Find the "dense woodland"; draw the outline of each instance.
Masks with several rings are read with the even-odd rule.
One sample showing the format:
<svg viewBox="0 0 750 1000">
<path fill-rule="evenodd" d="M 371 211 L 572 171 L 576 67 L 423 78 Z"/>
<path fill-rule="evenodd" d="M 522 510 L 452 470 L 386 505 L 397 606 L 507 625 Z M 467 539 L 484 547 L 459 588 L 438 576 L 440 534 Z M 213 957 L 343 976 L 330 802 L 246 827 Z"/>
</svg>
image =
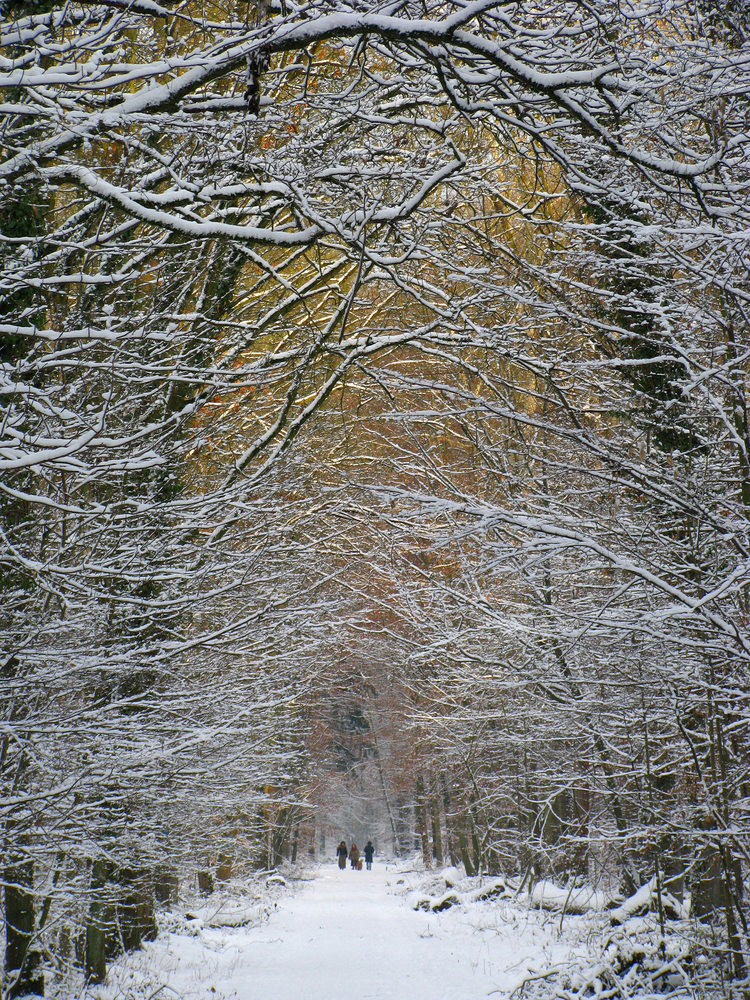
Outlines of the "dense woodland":
<svg viewBox="0 0 750 1000">
<path fill-rule="evenodd" d="M 570 886 L 588 882 L 625 897 L 652 880 L 658 904 L 690 893 L 695 935 L 711 930 L 716 996 L 747 986 L 750 843 L 750 429 L 748 424 L 750 205 L 750 13 L 742 0 L 353 0 L 208 2 L 3 0 L 0 30 L 0 653 L 0 825 L 5 943 L 3 998 L 36 993 L 77 966 L 96 983 L 111 957 L 154 933 L 155 909 L 200 875 L 203 888 L 234 873 L 331 854 L 339 836 L 376 836 L 382 853 L 421 851 L 424 861 Z"/>
</svg>

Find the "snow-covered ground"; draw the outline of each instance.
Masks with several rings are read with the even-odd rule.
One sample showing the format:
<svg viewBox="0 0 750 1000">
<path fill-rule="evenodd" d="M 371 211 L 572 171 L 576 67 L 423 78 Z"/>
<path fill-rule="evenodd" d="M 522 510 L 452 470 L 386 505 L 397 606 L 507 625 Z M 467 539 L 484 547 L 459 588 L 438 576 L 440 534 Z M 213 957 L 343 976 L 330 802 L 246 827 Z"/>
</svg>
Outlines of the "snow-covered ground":
<svg viewBox="0 0 750 1000">
<path fill-rule="evenodd" d="M 710 928 L 699 929 L 684 918 L 671 922 L 663 940 L 656 914 L 596 910 L 577 915 L 543 907 L 557 902 L 583 909 L 606 902 L 590 891 L 568 891 L 540 882 L 531 893 L 519 893 L 501 878 L 466 879 L 460 871 L 424 872 L 405 863 L 381 864 L 370 871 L 339 870 L 332 862 L 307 873 L 238 882 L 192 907 L 161 915 L 159 937 L 141 951 L 125 955 L 111 965 L 105 984 L 88 988 L 58 981 L 47 994 L 55 1000 L 306 1000 L 518 1000 L 585 1000 L 596 997 L 635 1000 L 705 1000 L 723 995 L 710 960 Z"/>
<path fill-rule="evenodd" d="M 476 902 L 437 913 L 415 910 L 415 890 L 426 876 L 394 865 L 375 865 L 372 871 L 340 870 L 332 864 L 322 866 L 313 877 L 281 892 L 276 901 L 246 914 L 251 923 L 238 927 L 209 927 L 205 921 L 176 922 L 143 950 L 125 957 L 111 967 L 106 986 L 94 988 L 91 995 L 107 1000 L 136 997 L 180 998 L 184 1000 L 459 1000 L 508 996 L 530 970 L 548 968 L 571 954 L 571 938 L 558 936 L 559 918 L 503 900 Z M 211 922 L 233 921 L 230 915 Z"/>
</svg>

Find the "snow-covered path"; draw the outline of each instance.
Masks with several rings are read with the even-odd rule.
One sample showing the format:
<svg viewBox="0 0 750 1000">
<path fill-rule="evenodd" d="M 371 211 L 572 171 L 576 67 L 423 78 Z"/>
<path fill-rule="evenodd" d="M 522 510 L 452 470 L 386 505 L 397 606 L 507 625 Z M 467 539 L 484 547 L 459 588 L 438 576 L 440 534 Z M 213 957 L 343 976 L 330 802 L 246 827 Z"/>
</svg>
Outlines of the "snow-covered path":
<svg viewBox="0 0 750 1000">
<path fill-rule="evenodd" d="M 156 983 L 165 984 L 163 996 L 185 1000 L 453 1000 L 507 997 L 529 968 L 546 966 L 571 950 L 551 933 L 550 922 L 540 914 L 498 901 L 453 908 L 442 913 L 415 911 L 408 900 L 407 874 L 377 864 L 371 872 L 340 871 L 334 864 L 323 866 L 314 878 L 280 897 L 278 905 L 262 923 L 238 928 L 204 928 L 193 937 L 178 933 L 164 934 L 112 972 L 109 990 L 101 998 L 142 995 L 133 989 L 137 982 L 151 994 Z"/>
<path fill-rule="evenodd" d="M 469 949 L 464 935 L 453 944 L 438 930 L 448 916 L 413 911 L 402 898 L 393 895 L 388 884 L 397 882 L 397 873 L 376 867 L 370 872 L 340 871 L 332 865 L 283 907 L 248 949 L 252 972 L 246 987 L 248 1000 L 378 1000 L 405 1000 L 425 997 L 434 1000 L 464 1000 L 485 996 L 495 985 L 489 945 L 482 934 L 475 932 Z"/>
</svg>

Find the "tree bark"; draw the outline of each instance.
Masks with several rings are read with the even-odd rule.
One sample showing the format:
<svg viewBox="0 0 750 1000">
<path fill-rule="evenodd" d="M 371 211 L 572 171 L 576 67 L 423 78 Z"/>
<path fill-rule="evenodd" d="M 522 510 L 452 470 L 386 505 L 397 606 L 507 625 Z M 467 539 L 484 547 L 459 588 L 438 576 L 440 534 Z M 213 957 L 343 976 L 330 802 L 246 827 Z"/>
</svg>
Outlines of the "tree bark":
<svg viewBox="0 0 750 1000">
<path fill-rule="evenodd" d="M 447 851 L 452 865 L 455 866 L 459 863 L 459 857 L 456 851 L 455 844 L 455 839 L 452 828 L 451 805 L 451 801 L 450 792 L 444 774 L 440 774 L 440 782 L 442 793 L 443 808 L 445 817 L 446 827 Z"/>
<path fill-rule="evenodd" d="M 477 874 L 477 869 L 469 849 L 467 838 L 466 829 L 468 820 L 465 813 L 459 817 L 457 825 L 459 852 L 467 875 L 470 876 Z"/>
<path fill-rule="evenodd" d="M 430 849 L 427 826 L 427 814 L 424 783 L 421 773 L 416 780 L 415 791 L 416 827 L 420 840 L 422 856 L 426 868 L 430 868 L 432 859 Z"/>
<path fill-rule="evenodd" d="M 434 778 L 432 784 L 433 792 L 430 802 L 431 825 L 433 849 L 433 857 L 440 866 L 444 862 L 442 838 L 440 808 L 439 798 Z"/>
<path fill-rule="evenodd" d="M 4 869 L 5 927 L 6 944 L 5 951 L 5 978 L 10 984 L 8 997 L 13 998 L 25 995 L 44 996 L 44 979 L 41 967 L 41 954 L 34 944 L 35 922 L 35 910 L 33 889 L 34 877 L 33 862 L 18 851 L 11 853 L 10 862 Z"/>
<path fill-rule="evenodd" d="M 106 975 L 107 930 L 111 928 L 111 907 L 104 897 L 104 891 L 107 880 L 107 867 L 105 862 L 100 859 L 93 862 L 90 886 L 92 894 L 85 933 L 85 970 L 87 981 L 91 983 L 102 983 Z"/>
<path fill-rule="evenodd" d="M 120 891 L 116 909 L 120 941 L 125 951 L 135 950 L 141 947 L 144 940 L 152 940 L 156 937 L 157 929 L 154 907 L 153 874 L 149 869 L 123 868 L 118 871 L 118 880 Z"/>
</svg>

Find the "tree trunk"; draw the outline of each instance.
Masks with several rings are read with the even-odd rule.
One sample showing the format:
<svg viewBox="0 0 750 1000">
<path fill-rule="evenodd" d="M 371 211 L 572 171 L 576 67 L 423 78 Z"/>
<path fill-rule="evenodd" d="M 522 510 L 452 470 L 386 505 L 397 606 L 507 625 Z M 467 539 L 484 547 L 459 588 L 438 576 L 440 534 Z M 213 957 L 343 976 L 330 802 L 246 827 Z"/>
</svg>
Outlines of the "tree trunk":
<svg viewBox="0 0 750 1000">
<path fill-rule="evenodd" d="M 400 853 L 400 846 L 397 828 L 392 809 L 385 779 L 376 728 L 374 725 L 371 725 L 371 731 L 374 749 L 375 749 L 375 759 L 386 809 L 389 820 L 393 841 L 393 853 L 398 856 Z"/>
<path fill-rule="evenodd" d="M 420 773 L 416 779 L 415 794 L 416 822 L 416 827 L 421 846 L 421 851 L 425 867 L 431 868 L 431 855 L 427 827 L 427 814 L 424 785 L 423 779 Z"/>
<path fill-rule="evenodd" d="M 474 874 L 481 874 L 484 862 L 482 844 L 478 832 L 473 810 L 474 804 L 473 802 L 469 812 L 470 830 L 474 861 Z"/>
<path fill-rule="evenodd" d="M 436 785 L 433 779 L 433 794 L 430 800 L 430 808 L 433 849 L 433 857 L 440 866 L 444 862 L 442 838 L 440 808 L 440 804 Z"/>
<path fill-rule="evenodd" d="M 157 901 L 163 904 L 173 904 L 178 900 L 179 880 L 177 874 L 172 870 L 168 868 L 161 868 L 157 870 L 154 887 L 154 894 Z"/>
<path fill-rule="evenodd" d="M 459 818 L 457 824 L 459 851 L 467 875 L 470 876 L 477 874 L 477 869 L 469 850 L 466 832 L 467 820 L 466 814 L 462 814 Z"/>
<path fill-rule="evenodd" d="M 33 889 L 34 875 L 33 862 L 17 851 L 12 854 L 4 871 L 5 923 L 5 979 L 10 984 L 8 997 L 13 998 L 23 995 L 44 996 L 44 979 L 41 967 L 41 954 L 34 945 L 35 911 Z"/>
<path fill-rule="evenodd" d="M 400 856 L 404 850 L 411 850 L 413 845 L 413 805 L 407 802 L 398 804 L 398 819 L 397 834 L 398 852 Z"/>
<path fill-rule="evenodd" d="M 93 862 L 91 878 L 91 889 L 92 897 L 90 902 L 85 937 L 85 970 L 87 981 L 91 983 L 102 983 L 106 975 L 107 938 L 112 926 L 110 903 L 103 897 L 107 879 L 107 867 L 105 862 L 100 859 Z"/>
<path fill-rule="evenodd" d="M 223 883 L 229 881 L 232 876 L 233 858 L 225 852 L 221 852 L 218 858 L 216 872 L 216 880 Z"/>
<path fill-rule="evenodd" d="M 116 910 L 120 942 L 125 951 L 135 950 L 141 947 L 144 940 L 154 940 L 157 934 L 157 927 L 154 909 L 153 876 L 148 869 L 124 868 L 117 873 L 120 892 Z"/>
<path fill-rule="evenodd" d="M 299 822 L 294 825 L 293 831 L 290 860 L 291 864 L 295 864 L 297 858 L 299 838 Z"/>
<path fill-rule="evenodd" d="M 588 785 L 582 785 L 572 791 L 572 806 L 574 822 L 574 834 L 576 839 L 571 852 L 571 862 L 573 873 L 586 877 L 588 873 L 588 860 L 589 850 L 588 843 L 591 806 L 591 794 Z"/>
<path fill-rule="evenodd" d="M 442 792 L 443 807 L 446 825 L 446 834 L 448 855 L 453 866 L 457 866 L 460 860 L 455 846 L 455 839 L 452 828 L 451 807 L 451 803 L 450 792 L 444 775 L 440 774 L 440 781 Z"/>
<path fill-rule="evenodd" d="M 622 840 L 623 846 L 621 858 L 623 881 L 629 895 L 635 893 L 644 880 L 641 877 L 625 854 L 625 845 L 627 841 L 628 828 L 625 818 L 620 797 L 615 779 L 610 768 L 608 752 L 600 735 L 596 732 L 592 731 L 594 746 L 601 762 L 605 781 L 607 788 L 613 817 L 617 831 Z"/>
</svg>

